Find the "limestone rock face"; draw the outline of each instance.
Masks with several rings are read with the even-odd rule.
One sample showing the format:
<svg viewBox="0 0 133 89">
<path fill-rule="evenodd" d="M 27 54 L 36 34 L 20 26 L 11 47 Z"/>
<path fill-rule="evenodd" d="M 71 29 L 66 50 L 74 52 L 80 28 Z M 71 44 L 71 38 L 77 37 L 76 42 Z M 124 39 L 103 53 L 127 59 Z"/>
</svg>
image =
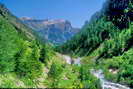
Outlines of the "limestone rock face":
<svg viewBox="0 0 133 89">
<path fill-rule="evenodd" d="M 61 44 L 65 42 L 65 41 L 70 39 L 73 35 L 80 31 L 80 30 L 81 29 L 77 28 L 72 27 L 71 23 L 69 21 L 61 19 L 53 20 L 49 20 L 47 19 L 43 20 L 39 20 L 30 18 L 30 19 L 28 18 L 24 18 L 24 17 L 20 19 L 27 25 L 37 32 L 42 38 L 52 43 L 57 44 Z"/>
</svg>

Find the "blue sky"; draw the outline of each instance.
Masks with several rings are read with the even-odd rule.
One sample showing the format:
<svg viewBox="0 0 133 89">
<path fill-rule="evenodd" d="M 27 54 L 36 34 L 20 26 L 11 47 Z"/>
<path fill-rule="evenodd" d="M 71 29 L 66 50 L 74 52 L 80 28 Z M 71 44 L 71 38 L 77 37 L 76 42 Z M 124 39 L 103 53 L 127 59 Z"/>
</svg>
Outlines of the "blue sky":
<svg viewBox="0 0 133 89">
<path fill-rule="evenodd" d="M 48 19 L 46 18 L 53 19 L 62 19 L 69 20 L 75 28 L 76 27 L 81 27 L 87 19 L 88 21 L 92 15 L 97 11 L 101 9 L 103 4 L 106 1 L 104 0 L 5 0 L 1 1 L 8 7 L 13 14 L 19 17 L 25 17 L 23 16 L 30 17 L 38 19 Z"/>
</svg>

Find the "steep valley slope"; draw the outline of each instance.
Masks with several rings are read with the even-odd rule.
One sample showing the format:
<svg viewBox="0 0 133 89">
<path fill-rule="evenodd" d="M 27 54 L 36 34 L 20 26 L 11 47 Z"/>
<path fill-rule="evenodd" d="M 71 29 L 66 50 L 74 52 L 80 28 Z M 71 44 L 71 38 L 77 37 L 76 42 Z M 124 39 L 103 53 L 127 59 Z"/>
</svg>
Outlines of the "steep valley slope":
<svg viewBox="0 0 133 89">
<path fill-rule="evenodd" d="M 80 67 L 76 65 L 71 65 L 66 63 L 62 57 L 58 55 L 60 53 L 55 52 L 53 48 L 50 44 L 44 43 L 34 31 L 30 28 L 23 24 L 23 22 L 13 15 L 11 13 L 3 4 L 0 4 L 0 88 L 80 88 L 89 87 L 92 89 L 96 89 L 100 88 L 99 80 L 92 75 L 91 75 L 88 69 L 89 68 L 85 69 L 85 67 Z M 86 81 L 82 79 L 84 75 L 80 72 L 84 71 L 88 73 L 85 73 L 86 77 Z M 89 84 L 86 82 L 90 81 Z"/>
<path fill-rule="evenodd" d="M 103 7 L 101 11 L 97 12 L 92 18 L 90 22 L 83 27 L 82 31 L 78 34 L 74 36 L 71 40 L 68 41 L 60 47 L 56 47 L 58 48 L 56 50 L 62 53 L 69 54 L 69 55 L 85 57 L 82 61 L 84 65 L 88 65 L 91 61 L 93 61 L 98 65 L 96 66 L 103 69 L 107 79 L 111 81 L 118 82 L 122 84 L 126 84 L 132 88 L 133 88 L 133 76 L 132 78 L 133 72 L 133 55 L 132 57 L 133 49 L 133 21 L 133 1 L 131 0 L 106 0 Z"/>
<path fill-rule="evenodd" d="M 121 84 L 128 87 L 133 88 L 133 46 L 133 29 L 132 16 L 133 10 L 133 0 L 107 0 L 102 10 L 98 12 L 93 16 L 91 21 L 84 26 L 81 32 L 76 35 L 70 40 L 60 46 L 56 47 L 56 48 L 49 44 L 48 44 L 41 40 L 40 35 L 36 34 L 36 31 L 30 28 L 23 24 L 23 22 L 13 15 L 11 13 L 3 4 L 0 4 L 0 87 L 3 88 L 67 88 L 72 88 L 79 89 L 77 88 L 98 89 L 102 89 L 102 87 L 99 79 L 91 73 L 91 69 L 95 69 L 94 74 L 100 71 L 96 70 L 103 70 L 103 73 L 108 81 Z M 66 54 L 72 57 L 68 57 L 74 60 L 70 64 L 65 61 Z M 74 63 L 77 58 L 81 59 L 80 60 L 80 65 Z"/>
</svg>

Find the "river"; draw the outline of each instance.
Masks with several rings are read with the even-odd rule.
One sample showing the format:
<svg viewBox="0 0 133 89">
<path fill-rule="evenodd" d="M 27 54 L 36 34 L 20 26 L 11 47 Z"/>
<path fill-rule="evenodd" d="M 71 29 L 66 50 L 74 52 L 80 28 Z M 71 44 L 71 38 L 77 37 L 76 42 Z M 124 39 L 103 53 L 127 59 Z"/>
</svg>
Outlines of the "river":
<svg viewBox="0 0 133 89">
<path fill-rule="evenodd" d="M 90 71 L 93 75 L 99 79 L 102 87 L 102 89 L 130 89 L 130 88 L 124 85 L 123 85 L 116 83 L 111 82 L 105 79 L 104 74 L 102 70 L 97 70 L 91 69 Z M 71 64 L 75 64 L 80 66 L 81 62 L 80 63 L 81 59 L 82 58 L 74 58 L 76 59 L 69 57 L 71 56 L 63 55 L 63 57 L 66 62 L 66 63 Z"/>
<path fill-rule="evenodd" d="M 93 75 L 99 79 L 100 79 L 101 84 L 102 88 L 103 89 L 131 89 L 123 85 L 116 83 L 111 82 L 105 79 L 104 74 L 102 70 L 96 70 L 92 69 L 90 70 Z"/>
</svg>

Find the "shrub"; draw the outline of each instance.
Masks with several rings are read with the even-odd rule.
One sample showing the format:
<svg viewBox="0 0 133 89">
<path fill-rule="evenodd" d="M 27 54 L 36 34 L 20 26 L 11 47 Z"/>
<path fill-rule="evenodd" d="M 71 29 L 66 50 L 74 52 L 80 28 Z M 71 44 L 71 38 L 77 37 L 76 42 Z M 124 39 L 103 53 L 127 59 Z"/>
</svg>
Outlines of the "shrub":
<svg viewBox="0 0 133 89">
<path fill-rule="evenodd" d="M 48 72 L 49 77 L 52 77 L 54 79 L 58 79 L 61 74 L 63 71 L 62 65 L 57 63 L 53 63 L 51 66 L 49 73 Z"/>
<path fill-rule="evenodd" d="M 81 69 L 80 70 L 80 78 L 84 88 L 93 89 L 100 89 L 101 88 L 100 83 L 100 81 L 91 74 L 90 71 L 89 67 L 86 65 L 82 65 Z"/>
<path fill-rule="evenodd" d="M 41 64 L 39 61 L 39 57 L 38 53 L 35 52 L 39 52 L 37 47 L 33 46 L 36 44 L 32 44 L 32 46 L 29 42 L 25 42 L 24 46 L 20 53 L 19 52 L 19 57 L 15 60 L 17 60 L 16 65 L 16 70 L 17 74 L 18 74 L 22 77 L 28 77 L 33 79 L 37 77 L 41 74 L 42 70 L 41 72 L 42 69 Z"/>
</svg>

